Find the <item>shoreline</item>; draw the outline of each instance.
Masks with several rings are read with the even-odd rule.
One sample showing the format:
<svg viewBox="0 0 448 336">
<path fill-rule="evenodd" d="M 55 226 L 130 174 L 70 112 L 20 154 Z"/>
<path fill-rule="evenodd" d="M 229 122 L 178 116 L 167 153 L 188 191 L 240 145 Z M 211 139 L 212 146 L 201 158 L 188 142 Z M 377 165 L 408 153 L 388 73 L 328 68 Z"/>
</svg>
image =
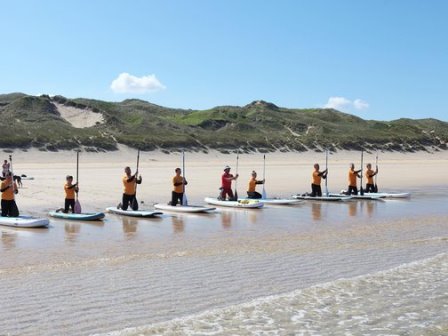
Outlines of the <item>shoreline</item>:
<svg viewBox="0 0 448 336">
<path fill-rule="evenodd" d="M 74 151 L 54 152 L 42 152 L 35 150 L 26 152 L 16 151 L 12 153 L 14 174 L 19 175 L 25 174 L 35 180 L 23 180 L 24 187 L 18 190 L 17 202 L 21 213 L 34 212 L 41 214 L 62 206 L 64 197 L 63 188 L 66 174 L 76 176 L 76 155 Z M 80 191 L 79 198 L 84 203 L 83 211 L 98 210 L 118 204 L 121 198 L 123 169 L 127 165 L 135 172 L 137 151 L 124 147 L 117 152 L 101 153 L 81 152 L 79 175 Z M 381 191 L 401 191 L 418 190 L 427 191 L 433 188 L 447 186 L 441 182 L 448 166 L 448 151 L 434 154 L 424 153 L 403 154 L 399 153 L 379 153 L 379 163 L 378 186 Z M 318 162 L 323 170 L 325 166 L 325 153 L 277 153 L 266 154 L 266 190 L 268 197 L 289 197 L 294 194 L 309 192 L 314 162 Z M 204 197 L 215 197 L 218 193 L 223 166 L 228 165 L 232 167 L 231 173 L 236 174 L 236 154 L 223 154 L 215 151 L 208 154 L 200 153 L 185 153 L 185 177 L 189 183 L 186 191 L 191 204 L 203 204 Z M 138 190 L 138 198 L 142 203 L 141 208 L 150 208 L 153 204 L 168 202 L 172 190 L 171 181 L 176 167 L 182 167 L 182 157 L 181 153 L 165 154 L 161 152 L 140 152 L 140 172 L 143 177 L 143 181 Z M 328 181 L 329 192 L 337 192 L 346 188 L 349 163 L 354 162 L 357 170 L 360 164 L 360 152 L 340 152 L 329 155 L 328 161 L 329 174 Z M 247 184 L 252 170 L 256 170 L 260 179 L 263 175 L 263 154 L 239 154 L 238 167 L 239 178 L 237 184 L 233 183 L 233 188 L 237 187 L 240 196 L 245 195 Z M 364 166 L 369 162 L 375 165 L 375 153 L 370 154 L 364 153 Z M 8 159 L 9 153 L 5 154 L 0 160 Z"/>
</svg>

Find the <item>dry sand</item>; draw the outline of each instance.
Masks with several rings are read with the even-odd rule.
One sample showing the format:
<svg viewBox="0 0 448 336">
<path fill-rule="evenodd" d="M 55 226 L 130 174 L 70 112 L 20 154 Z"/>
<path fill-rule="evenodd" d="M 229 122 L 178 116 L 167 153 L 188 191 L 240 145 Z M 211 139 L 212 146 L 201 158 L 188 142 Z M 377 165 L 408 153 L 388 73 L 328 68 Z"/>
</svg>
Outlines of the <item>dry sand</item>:
<svg viewBox="0 0 448 336">
<path fill-rule="evenodd" d="M 76 176 L 76 152 L 42 152 L 35 150 L 24 151 L 15 150 L 13 154 L 13 163 L 14 173 L 35 177 L 32 181 L 24 180 L 17 199 L 18 204 L 22 212 L 41 214 L 62 206 L 64 197 L 63 187 L 67 173 Z M 122 191 L 121 179 L 124 166 L 129 165 L 134 172 L 136 164 L 136 151 L 122 146 L 118 152 L 98 153 L 81 152 L 80 157 L 80 192 L 79 197 L 84 211 L 101 210 L 108 206 L 114 206 L 119 203 Z M 425 153 L 404 154 L 398 153 L 379 153 L 378 186 L 384 191 L 401 191 L 425 189 L 447 184 L 446 173 L 448 166 L 448 151 L 433 154 Z M 313 164 L 318 161 L 323 169 L 325 165 L 325 153 L 271 153 L 266 155 L 266 190 L 269 197 L 279 196 L 288 197 L 293 194 L 309 191 Z M 186 153 L 186 177 L 188 181 L 187 192 L 190 203 L 203 203 L 204 196 L 217 196 L 220 183 L 220 176 L 225 165 L 230 165 L 234 174 L 236 170 L 236 155 L 227 155 L 212 151 L 208 154 L 200 153 Z M 145 203 L 140 207 L 150 208 L 154 203 L 169 201 L 171 189 L 171 180 L 175 168 L 181 166 L 181 153 L 166 154 L 159 152 L 142 152 L 140 159 L 140 172 L 143 178 L 143 184 L 138 187 L 138 198 Z M 339 152 L 329 155 L 329 172 L 328 187 L 330 192 L 338 192 L 347 187 L 347 173 L 349 164 L 353 161 L 358 169 L 360 162 L 360 153 L 350 152 Z M 248 180 L 253 169 L 258 172 L 260 179 L 263 175 L 263 154 L 240 154 L 238 171 L 240 175 L 237 187 L 240 195 L 245 195 Z M 375 163 L 375 153 L 364 153 L 364 165 L 368 162 Z M 5 153 L 0 159 L 7 159 L 9 154 Z"/>
</svg>

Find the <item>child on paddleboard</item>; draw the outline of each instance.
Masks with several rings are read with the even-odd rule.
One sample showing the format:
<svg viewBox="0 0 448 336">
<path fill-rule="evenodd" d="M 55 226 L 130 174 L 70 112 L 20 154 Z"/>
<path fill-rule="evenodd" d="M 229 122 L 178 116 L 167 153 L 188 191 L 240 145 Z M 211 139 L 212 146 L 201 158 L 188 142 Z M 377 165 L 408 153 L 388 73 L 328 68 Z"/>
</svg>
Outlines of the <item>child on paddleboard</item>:
<svg viewBox="0 0 448 336">
<path fill-rule="evenodd" d="M 180 168 L 176 168 L 175 171 L 175 175 L 172 180 L 173 185 L 172 198 L 170 204 L 170 205 L 175 206 L 179 203 L 181 205 L 183 205 L 184 186 L 188 184 L 188 183 L 182 175 L 181 177 L 181 172 L 182 172 Z"/>
<path fill-rule="evenodd" d="M 262 195 L 255 190 L 257 184 L 264 184 L 265 180 L 257 180 L 257 175 L 256 171 L 252 171 L 250 180 L 249 181 L 248 188 L 247 192 L 248 198 L 253 199 L 261 199 L 262 197 Z"/>
<path fill-rule="evenodd" d="M 71 209 L 71 213 L 75 212 L 74 208 L 75 206 L 75 193 L 79 192 L 78 183 L 73 184 L 73 176 L 67 174 L 66 178 L 66 182 L 64 186 L 65 196 L 65 203 L 63 213 L 68 213 Z"/>
</svg>

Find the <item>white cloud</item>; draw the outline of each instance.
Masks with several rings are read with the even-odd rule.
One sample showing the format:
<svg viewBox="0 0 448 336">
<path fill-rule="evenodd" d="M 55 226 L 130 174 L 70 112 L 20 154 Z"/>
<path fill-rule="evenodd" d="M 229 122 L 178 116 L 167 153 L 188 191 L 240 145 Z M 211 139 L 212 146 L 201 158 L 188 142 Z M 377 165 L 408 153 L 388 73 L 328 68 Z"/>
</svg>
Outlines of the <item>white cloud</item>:
<svg viewBox="0 0 448 336">
<path fill-rule="evenodd" d="M 116 93 L 133 93 L 140 94 L 162 90 L 166 88 L 156 77 L 154 74 L 149 75 L 140 77 L 133 76 L 128 73 L 121 73 L 117 78 L 112 81 L 110 88 Z"/>
<path fill-rule="evenodd" d="M 330 97 L 328 100 L 327 104 L 324 105 L 324 108 L 327 108 L 340 109 L 351 104 L 351 101 L 346 98 L 342 97 Z"/>
<path fill-rule="evenodd" d="M 327 102 L 324 106 L 324 108 L 331 108 L 339 110 L 341 110 L 353 108 L 357 110 L 363 110 L 369 108 L 369 104 L 365 101 L 359 98 L 352 101 L 344 97 L 339 97 L 335 96 L 337 97 L 330 97 Z"/>
<path fill-rule="evenodd" d="M 363 110 L 369 108 L 369 104 L 361 99 L 356 99 L 353 101 L 353 105 L 355 109 L 359 110 Z"/>
</svg>

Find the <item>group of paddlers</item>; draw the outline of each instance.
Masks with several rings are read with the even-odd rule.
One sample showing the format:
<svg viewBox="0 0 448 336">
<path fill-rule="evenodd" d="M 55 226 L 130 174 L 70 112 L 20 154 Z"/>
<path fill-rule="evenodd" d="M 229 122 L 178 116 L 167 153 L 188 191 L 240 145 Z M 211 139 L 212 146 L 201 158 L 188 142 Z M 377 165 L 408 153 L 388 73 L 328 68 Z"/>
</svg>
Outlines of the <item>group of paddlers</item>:
<svg viewBox="0 0 448 336">
<path fill-rule="evenodd" d="M 7 216 L 14 217 L 20 215 L 14 197 L 18 192 L 18 188 L 9 169 L 9 165 L 5 159 L 2 181 L 0 188 L 2 194 L 1 198 L 2 216 Z M 136 197 L 136 192 L 137 184 L 142 184 L 142 178 L 138 173 L 138 168 L 133 175 L 129 166 L 124 168 L 125 175 L 122 177 L 123 189 L 122 201 L 117 207 L 126 211 L 129 207 L 133 210 L 138 210 L 138 203 Z M 185 204 L 184 197 L 185 187 L 188 183 L 182 175 L 182 170 L 179 168 L 175 168 L 175 175 L 172 179 L 173 187 L 170 204 L 173 206 Z M 237 197 L 232 190 L 232 181 L 236 181 L 239 177 L 239 173 L 234 175 L 230 173 L 231 167 L 227 165 L 224 168 L 224 172 L 221 177 L 221 182 L 220 193 L 218 197 L 221 200 L 233 200 Z M 73 176 L 68 175 L 64 186 L 65 198 L 64 212 L 74 212 L 76 194 L 79 190 L 78 183 L 73 183 Z M 310 196 L 315 197 L 322 197 L 321 180 L 327 178 L 328 170 L 320 171 L 320 166 L 316 162 L 312 175 L 311 192 Z M 348 174 L 348 188 L 346 192 L 349 195 L 358 195 L 357 179 L 361 177 L 362 170 L 355 170 L 355 165 L 351 162 Z M 257 171 L 252 171 L 247 190 L 247 198 L 254 199 L 259 199 L 264 196 L 256 191 L 256 186 L 265 183 L 265 179 L 257 179 Z M 369 162 L 364 173 L 367 180 L 366 186 L 364 192 L 376 192 L 373 178 L 378 174 L 378 165 L 374 171 L 372 166 Z"/>
<path fill-rule="evenodd" d="M 234 175 L 230 173 L 230 167 L 226 166 L 222 175 L 221 182 L 221 188 L 220 199 L 224 200 L 228 199 L 231 200 L 235 198 L 231 186 L 232 181 L 237 180 L 239 176 L 238 174 Z M 328 169 L 321 171 L 318 163 L 314 163 L 314 170 L 312 173 L 311 192 L 308 196 L 315 197 L 321 197 L 322 195 L 321 180 L 327 178 Z M 358 170 L 355 170 L 355 165 L 351 162 L 348 174 L 348 188 L 345 194 L 350 195 L 358 195 L 357 180 L 358 178 L 362 178 L 362 169 Z M 262 198 L 262 195 L 256 191 L 256 185 L 265 183 L 264 179 L 258 181 L 256 171 L 252 171 L 250 180 L 249 180 L 247 192 L 247 198 L 254 199 L 258 199 Z M 374 171 L 372 168 L 372 164 L 368 163 L 366 166 L 365 175 L 367 181 L 365 189 L 363 191 L 367 193 L 376 192 L 374 181 L 374 177 L 378 174 L 378 165 Z"/>
</svg>

